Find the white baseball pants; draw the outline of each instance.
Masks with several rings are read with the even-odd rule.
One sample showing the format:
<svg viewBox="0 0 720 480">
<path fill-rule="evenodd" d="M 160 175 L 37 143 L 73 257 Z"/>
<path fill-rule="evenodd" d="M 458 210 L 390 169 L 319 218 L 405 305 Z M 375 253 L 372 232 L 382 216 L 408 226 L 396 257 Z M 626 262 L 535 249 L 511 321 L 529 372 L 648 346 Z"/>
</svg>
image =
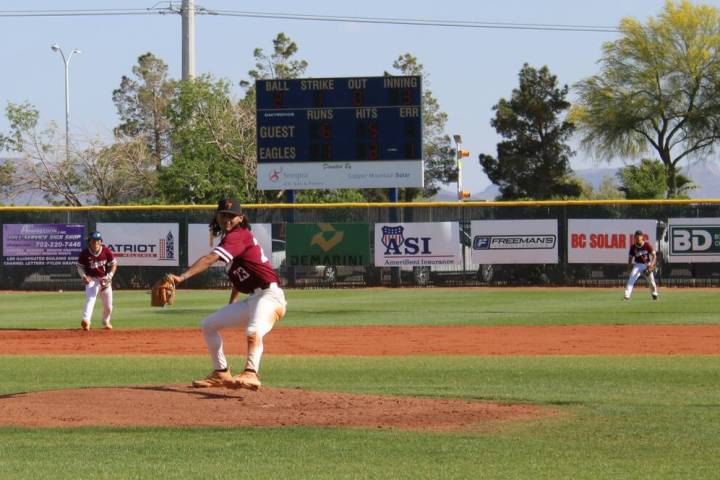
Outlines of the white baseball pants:
<svg viewBox="0 0 720 480">
<path fill-rule="evenodd" d="M 284 316 L 286 309 L 286 301 L 282 289 L 276 286 L 263 290 L 258 289 L 244 300 L 227 305 L 203 320 L 202 325 L 203 335 L 215 370 L 221 370 L 229 367 L 223 349 L 223 341 L 219 331 L 227 327 L 244 327 L 248 343 L 247 358 L 245 368 L 259 372 L 260 362 L 263 351 L 263 338 L 273 327 L 276 321 Z"/>
<path fill-rule="evenodd" d="M 638 279 L 647 268 L 647 264 L 637 263 L 634 264 L 626 285 L 624 294 L 625 298 L 629 299 L 631 295 L 633 288 L 635 284 Z M 653 295 L 657 295 L 657 288 L 656 283 L 654 277 L 654 273 L 650 273 L 650 274 L 646 279 Z"/>
<path fill-rule="evenodd" d="M 86 299 L 82 314 L 82 320 L 90 323 L 95 303 L 98 295 L 101 297 L 103 304 L 103 318 L 102 316 L 103 325 L 109 324 L 113 307 L 113 299 L 112 284 L 108 285 L 108 287 L 101 291 L 100 278 L 93 277 L 89 284 L 86 285 L 85 289 Z"/>
</svg>

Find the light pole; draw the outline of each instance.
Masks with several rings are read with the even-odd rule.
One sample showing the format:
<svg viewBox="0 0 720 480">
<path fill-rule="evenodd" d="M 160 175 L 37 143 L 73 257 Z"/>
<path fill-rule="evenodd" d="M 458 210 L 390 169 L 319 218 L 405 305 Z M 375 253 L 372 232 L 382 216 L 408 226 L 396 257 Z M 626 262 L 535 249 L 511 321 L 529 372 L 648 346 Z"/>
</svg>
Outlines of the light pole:
<svg viewBox="0 0 720 480">
<path fill-rule="evenodd" d="M 58 44 L 51 45 L 51 50 L 55 52 L 59 52 L 63 61 L 65 69 L 65 140 L 66 146 L 65 150 L 66 156 L 66 161 L 69 160 L 69 120 L 70 116 L 69 83 L 69 64 L 73 54 L 77 53 L 79 54 L 82 52 L 78 49 L 73 49 L 66 58 L 65 55 L 61 48 Z"/>
</svg>

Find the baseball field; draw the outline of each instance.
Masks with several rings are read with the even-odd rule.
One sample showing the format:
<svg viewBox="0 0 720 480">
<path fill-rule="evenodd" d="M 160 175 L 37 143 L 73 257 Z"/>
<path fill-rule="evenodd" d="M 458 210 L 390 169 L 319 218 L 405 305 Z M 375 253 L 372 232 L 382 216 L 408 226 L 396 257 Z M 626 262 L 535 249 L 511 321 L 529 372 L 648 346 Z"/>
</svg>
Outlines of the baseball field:
<svg viewBox="0 0 720 480">
<path fill-rule="evenodd" d="M 79 329 L 82 292 L 0 292 L 0 479 L 197 478 L 410 478 L 590 478 L 717 478 L 720 453 L 720 300 L 717 289 L 663 289 L 655 303 L 641 284 L 630 302 L 621 302 L 622 289 L 425 288 L 421 289 L 287 290 L 288 313 L 266 338 L 261 391 L 189 388 L 190 381 L 205 376 L 211 368 L 199 328 L 200 320 L 227 302 L 228 291 L 178 291 L 178 303 L 165 309 L 150 308 L 148 292 L 116 290 L 112 332 L 98 329 L 101 305 L 96 305 L 93 327 L 88 333 Z M 231 367 L 241 368 L 245 350 L 242 332 L 229 330 L 224 337 Z"/>
</svg>

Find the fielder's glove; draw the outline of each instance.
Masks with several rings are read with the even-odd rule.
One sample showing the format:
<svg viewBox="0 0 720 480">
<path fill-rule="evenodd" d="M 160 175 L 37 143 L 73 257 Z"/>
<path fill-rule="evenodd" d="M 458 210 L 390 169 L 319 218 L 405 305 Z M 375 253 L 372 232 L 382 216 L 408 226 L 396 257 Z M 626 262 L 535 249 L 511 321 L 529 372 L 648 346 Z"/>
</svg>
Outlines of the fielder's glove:
<svg viewBox="0 0 720 480">
<path fill-rule="evenodd" d="M 166 275 L 153 285 L 151 293 L 151 306 L 163 307 L 168 304 L 172 305 L 175 301 L 175 285 L 172 279 L 169 275 Z"/>
<path fill-rule="evenodd" d="M 112 277 L 111 275 L 108 275 L 99 280 L 100 286 L 100 290 L 103 291 L 105 290 L 111 285 Z"/>
</svg>

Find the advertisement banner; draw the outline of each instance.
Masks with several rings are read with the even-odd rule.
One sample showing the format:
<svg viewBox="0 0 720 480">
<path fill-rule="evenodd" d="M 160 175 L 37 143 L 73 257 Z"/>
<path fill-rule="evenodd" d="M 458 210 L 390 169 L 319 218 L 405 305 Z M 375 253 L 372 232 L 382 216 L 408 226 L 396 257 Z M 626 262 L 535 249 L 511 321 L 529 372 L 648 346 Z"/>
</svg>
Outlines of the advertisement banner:
<svg viewBox="0 0 720 480">
<path fill-rule="evenodd" d="M 322 224 L 287 224 L 286 229 L 286 265 L 291 266 L 308 266 L 321 265 L 344 266 L 361 266 L 370 264 L 369 249 L 369 226 L 365 223 L 344 223 L 330 224 L 324 223 Z"/>
<path fill-rule="evenodd" d="M 78 257 L 84 245 L 85 225 L 71 224 L 3 224 L 3 264 L 19 266 L 38 265 L 73 265 L 77 264 Z"/>
<path fill-rule="evenodd" d="M 629 249 L 634 240 L 634 232 L 641 229 L 646 235 L 646 239 L 655 249 L 657 245 L 656 236 L 656 220 L 638 219 L 625 219 L 621 220 L 603 219 L 568 219 L 568 263 L 581 263 L 624 264 L 628 262 L 629 254 Z"/>
<path fill-rule="evenodd" d="M 553 264 L 558 263 L 558 223 L 554 218 L 544 220 L 497 220 L 471 221 L 472 243 L 472 262 L 478 264 Z"/>
<path fill-rule="evenodd" d="M 179 227 L 177 223 L 97 223 L 96 228 L 103 236 L 104 244 L 110 248 L 118 259 L 119 266 L 179 266 Z"/>
<path fill-rule="evenodd" d="M 442 222 L 440 223 L 388 223 L 375 225 L 375 253 L 374 257 L 375 265 L 379 267 L 396 266 L 462 265 L 462 257 L 459 239 L 459 222 Z"/>
<path fill-rule="evenodd" d="M 669 218 L 668 223 L 668 233 L 666 241 L 668 242 L 668 261 L 676 263 L 709 263 L 720 262 L 720 218 Z"/>
<path fill-rule="evenodd" d="M 188 224 L 188 266 L 192 265 L 196 261 L 203 256 L 211 252 L 220 242 L 220 237 L 211 237 L 207 224 Z M 271 224 L 252 224 L 252 232 L 263 250 L 266 256 L 270 257 L 272 244 L 271 239 Z M 225 263 L 218 261 L 212 266 L 224 267 Z"/>
</svg>

